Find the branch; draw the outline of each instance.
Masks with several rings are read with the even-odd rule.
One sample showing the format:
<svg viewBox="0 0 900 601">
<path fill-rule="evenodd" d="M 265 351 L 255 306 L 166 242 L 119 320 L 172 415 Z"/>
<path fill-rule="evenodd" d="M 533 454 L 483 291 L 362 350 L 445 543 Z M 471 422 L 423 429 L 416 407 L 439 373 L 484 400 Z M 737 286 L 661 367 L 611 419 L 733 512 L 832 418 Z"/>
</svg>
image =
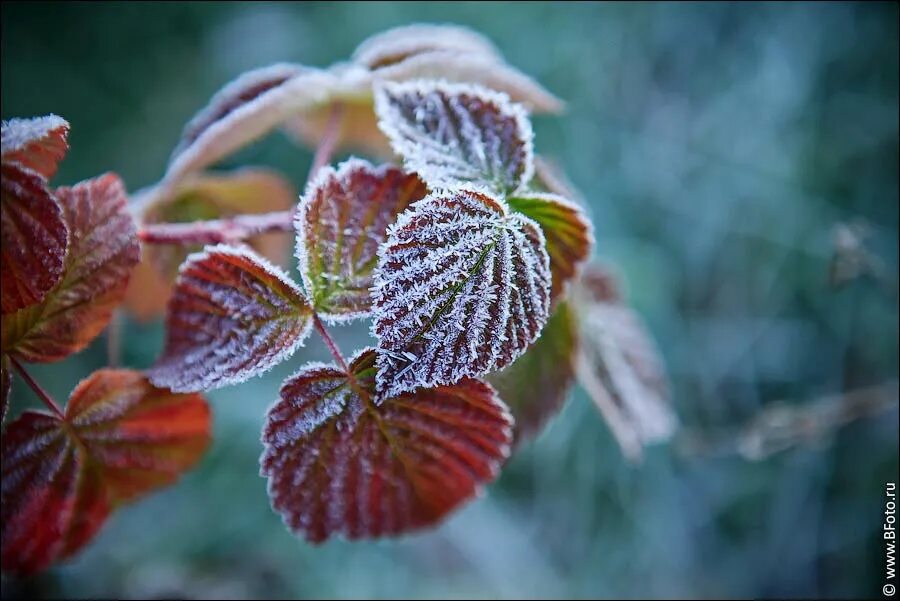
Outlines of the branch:
<svg viewBox="0 0 900 601">
<path fill-rule="evenodd" d="M 241 241 L 259 234 L 273 232 L 292 232 L 294 211 L 288 210 L 261 214 L 240 215 L 232 218 L 179 223 L 146 224 L 138 232 L 139 239 L 145 243 L 162 244 L 201 245 Z"/>
</svg>

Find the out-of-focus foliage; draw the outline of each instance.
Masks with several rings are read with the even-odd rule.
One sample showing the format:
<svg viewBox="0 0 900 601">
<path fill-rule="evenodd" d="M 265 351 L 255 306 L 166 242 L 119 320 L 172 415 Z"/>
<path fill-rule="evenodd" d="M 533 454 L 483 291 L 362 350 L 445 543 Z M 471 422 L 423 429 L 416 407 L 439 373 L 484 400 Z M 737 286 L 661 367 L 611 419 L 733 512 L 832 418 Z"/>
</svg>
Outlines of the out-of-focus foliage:
<svg viewBox="0 0 900 601">
<path fill-rule="evenodd" d="M 324 66 L 347 57 L 362 39 L 387 27 L 419 21 L 460 23 L 486 34 L 507 60 L 567 102 L 566 118 L 535 117 L 537 152 L 556 158 L 582 192 L 595 226 L 596 254 L 616 264 L 628 283 L 628 299 L 647 322 L 667 363 L 680 430 L 672 444 L 648 448 L 640 466 L 629 465 L 584 393 L 578 392 L 539 438 L 514 457 L 488 495 L 431 533 L 380 543 L 332 542 L 314 549 L 290 535 L 270 508 L 262 480 L 255 479 L 264 411 L 278 396 L 278 383 L 304 363 L 327 358 L 319 346 L 304 348 L 265 377 L 211 395 L 215 442 L 200 466 L 177 486 L 114 515 L 101 538 L 77 558 L 30 582 L 3 580 L 3 596 L 453 597 L 616 596 L 875 596 L 883 583 L 882 504 L 884 482 L 897 479 L 898 417 L 895 403 L 898 357 L 896 276 L 898 257 L 898 10 L 896 4 L 730 4 L 366 3 L 340 4 L 4 4 L 2 15 L 2 117 L 59 113 L 71 123 L 70 152 L 53 181 L 65 186 L 110 169 L 121 174 L 131 192 L 158 180 L 186 122 L 224 82 L 251 68 L 282 60 Z M 849 424 L 777 446 L 783 452 L 753 455 L 740 444 L 749 428 L 761 433 L 784 408 L 809 408 L 851 390 L 891 397 Z M 225 160 L 221 168 L 262 164 L 280 170 L 301 190 L 312 154 L 279 133 Z M 866 221 L 866 255 L 877 258 L 878 275 L 829 285 L 836 225 Z M 57 398 L 65 398 L 81 376 L 107 362 L 103 337 L 82 354 L 34 373 Z M 125 365 L 147 368 L 162 346 L 162 325 L 126 322 L 122 339 Z M 337 330 L 345 351 L 372 343 L 363 326 Z M 13 382 L 13 413 L 32 401 L 28 389 Z"/>
</svg>

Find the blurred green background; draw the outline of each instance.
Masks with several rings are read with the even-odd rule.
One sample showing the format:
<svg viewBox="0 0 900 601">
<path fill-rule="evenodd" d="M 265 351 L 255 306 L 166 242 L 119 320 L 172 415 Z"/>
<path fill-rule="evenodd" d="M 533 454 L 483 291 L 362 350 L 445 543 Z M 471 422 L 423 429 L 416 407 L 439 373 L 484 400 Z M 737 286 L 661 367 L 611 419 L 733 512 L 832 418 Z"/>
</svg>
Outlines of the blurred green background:
<svg viewBox="0 0 900 601">
<path fill-rule="evenodd" d="M 390 541 L 311 546 L 289 534 L 270 507 L 257 464 L 261 421 L 283 378 L 310 359 L 327 359 L 320 344 L 311 344 L 265 377 L 212 394 L 216 440 L 200 466 L 177 485 L 118 512 L 82 555 L 28 582 L 3 578 L 3 596 L 247 598 L 328 597 L 398 598 L 667 597 L 874 597 L 884 584 L 883 485 L 898 474 L 898 413 L 894 407 L 762 460 L 747 460 L 734 447 L 734 434 L 776 401 L 800 407 L 826 395 L 896 381 L 898 374 L 898 4 L 886 4 L 302 3 L 2 3 L 2 117 L 62 114 L 72 125 L 71 150 L 55 181 L 66 185 L 110 169 L 121 174 L 132 192 L 159 179 L 183 125 L 221 85 L 247 69 L 282 60 L 322 66 L 347 58 L 361 40 L 387 27 L 421 21 L 466 24 L 491 37 L 507 59 L 569 102 L 566 116 L 535 118 L 537 150 L 558 159 L 589 202 L 598 240 L 596 254 L 617 264 L 627 280 L 632 303 L 649 322 L 668 364 L 682 429 L 672 443 L 651 448 L 641 465 L 628 465 L 592 404 L 580 389 L 542 435 L 511 460 L 497 484 L 434 531 Z M 870 223 L 869 250 L 883 262 L 888 282 L 859 279 L 836 291 L 827 284 L 834 226 L 860 218 Z M 278 132 L 223 162 L 224 169 L 246 164 L 273 165 L 301 186 L 312 156 Z M 86 351 L 63 362 L 31 370 L 61 400 L 81 378 L 107 361 L 103 337 Z M 124 341 L 125 365 L 148 367 L 161 346 L 162 327 L 127 322 Z M 34 403 L 31 393 L 18 382 L 13 389 L 13 412 Z M 362 343 L 366 328 L 340 330 L 343 348 Z"/>
</svg>

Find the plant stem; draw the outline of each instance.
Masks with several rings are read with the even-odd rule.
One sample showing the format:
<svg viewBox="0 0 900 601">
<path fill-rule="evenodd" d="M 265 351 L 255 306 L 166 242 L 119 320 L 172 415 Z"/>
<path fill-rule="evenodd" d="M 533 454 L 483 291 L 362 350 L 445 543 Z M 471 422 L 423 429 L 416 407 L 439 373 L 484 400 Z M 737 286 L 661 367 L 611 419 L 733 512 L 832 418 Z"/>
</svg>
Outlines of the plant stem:
<svg viewBox="0 0 900 601">
<path fill-rule="evenodd" d="M 259 234 L 271 232 L 287 232 L 292 230 L 294 210 L 289 210 L 260 214 L 249 214 L 236 216 L 231 218 L 183 223 L 145 224 L 138 233 L 139 239 L 146 243 L 191 245 L 192 244 L 213 244 L 240 241 Z"/>
<path fill-rule="evenodd" d="M 59 406 L 52 398 L 28 373 L 23 366 L 15 357 L 9 356 L 9 360 L 24 380 L 51 411 L 60 419 L 65 419 L 62 411 Z"/>
<path fill-rule="evenodd" d="M 307 181 L 312 180 L 316 172 L 324 166 L 329 163 L 336 147 L 341 133 L 344 108 L 341 103 L 335 103 L 331 109 L 325 129 L 321 140 L 316 150 L 307 179 Z"/>
<path fill-rule="evenodd" d="M 313 315 L 313 320 L 314 326 L 328 348 L 330 352 L 338 364 L 345 372 L 349 374 L 349 369 L 341 352 L 336 343 L 319 317 L 315 312 Z"/>
<path fill-rule="evenodd" d="M 138 232 L 139 239 L 144 243 L 157 244 L 198 245 L 238 242 L 262 233 L 292 231 L 295 209 L 259 214 L 244 214 L 228 218 L 184 223 L 145 224 Z M 340 103 L 336 103 L 331 110 L 322 139 L 314 155 L 308 178 L 312 179 L 315 173 L 330 161 L 339 140 L 344 109 Z"/>
</svg>

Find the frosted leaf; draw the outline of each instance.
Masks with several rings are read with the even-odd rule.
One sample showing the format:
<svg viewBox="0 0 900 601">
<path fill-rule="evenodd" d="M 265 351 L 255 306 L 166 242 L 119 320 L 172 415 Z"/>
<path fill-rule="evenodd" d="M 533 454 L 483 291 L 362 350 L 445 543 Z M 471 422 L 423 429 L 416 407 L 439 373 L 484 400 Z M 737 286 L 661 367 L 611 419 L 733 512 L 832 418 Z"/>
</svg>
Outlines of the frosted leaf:
<svg viewBox="0 0 900 601">
<path fill-rule="evenodd" d="M 210 418 L 207 404 L 200 395 L 178 395 L 152 387 L 140 373 L 132 370 L 102 369 L 80 383 L 72 393 L 63 418 L 36 411 L 26 411 L 5 429 L 2 444 L 2 566 L 4 571 L 27 574 L 42 570 L 56 560 L 72 555 L 93 539 L 115 506 L 170 483 L 196 463 L 209 443 Z"/>
<path fill-rule="evenodd" d="M 296 113 L 307 110 L 328 100 L 335 85 L 335 77 L 327 72 L 298 65 L 280 63 L 244 73 L 215 94 L 208 105 L 189 122 L 173 155 L 166 174 L 166 185 L 173 185 L 189 173 L 198 171 L 266 134 Z"/>
<path fill-rule="evenodd" d="M 51 114 L 46 116 L 27 119 L 16 118 L 2 122 L 2 163 L 7 164 L 14 163 L 37 174 L 45 180 L 51 179 L 56 173 L 58 164 L 68 150 L 67 136 L 69 131 L 69 123 L 60 117 Z"/>
<path fill-rule="evenodd" d="M 397 64 L 408 58 L 425 52 L 437 50 L 448 50 L 460 53 L 474 54 L 502 63 L 502 58 L 492 43 L 482 35 L 467 28 L 453 25 L 413 24 L 393 28 L 369 37 L 360 44 L 351 56 L 353 61 L 371 69 L 377 69 Z"/>
<path fill-rule="evenodd" d="M 471 183 L 485 186 L 495 193 L 504 194 L 517 190 L 530 180 L 533 168 L 532 132 L 529 120 L 522 106 L 511 103 L 506 95 L 477 86 L 430 81 L 415 81 L 404 83 L 384 83 L 376 88 L 375 103 L 381 129 L 389 138 L 396 153 L 402 157 L 408 170 L 415 172 L 433 189 L 455 188 L 462 184 Z"/>
<path fill-rule="evenodd" d="M 465 376 L 476 377 L 510 364 L 537 338 L 548 317 L 551 274 L 540 228 L 526 216 L 508 213 L 506 207 L 486 194 L 469 189 L 430 195 L 403 213 L 389 230 L 388 241 L 381 247 L 372 294 L 376 306 L 373 333 L 378 339 L 378 396 L 388 397 L 418 388 L 453 383 Z"/>
<path fill-rule="evenodd" d="M 375 353 L 370 349 L 361 352 L 350 364 L 351 378 L 334 366 L 314 365 L 303 369 L 283 383 L 280 399 L 269 409 L 262 437 L 265 449 L 260 460 L 262 475 L 268 478 L 268 490 L 273 509 L 280 514 L 289 529 L 315 543 L 337 535 L 352 539 L 391 536 L 431 526 L 478 493 L 481 486 L 493 480 L 508 452 L 511 435 L 511 418 L 491 387 L 480 381 L 466 378 L 451 386 L 434 388 L 389 398 L 377 406 L 373 401 Z"/>
<path fill-rule="evenodd" d="M 150 379 L 157 385 L 181 392 L 208 390 L 238 383 L 264 372 L 293 354 L 309 333 L 312 322 L 312 309 L 300 289 L 278 268 L 248 249 L 217 245 L 190 256 L 182 266 L 167 310 L 165 346 L 161 357 L 149 371 Z"/>
<path fill-rule="evenodd" d="M 63 278 L 40 303 L 4 316 L 2 327 L 2 349 L 24 360 L 32 362 L 49 362 L 61 359 L 84 348 L 105 328 L 115 308 L 123 298 L 132 269 L 139 261 L 140 249 L 133 220 L 127 208 L 127 194 L 121 180 L 115 174 L 107 174 L 69 187 L 59 187 L 56 192 L 70 235 L 70 246 L 66 257 Z"/>
<path fill-rule="evenodd" d="M 0 200 L 0 261 L 0 273 L 2 280 L 0 299 L 3 314 L 8 314 L 41 301 L 62 278 L 67 245 L 68 231 L 59 202 L 46 187 L 45 180 L 35 172 L 4 160 L 2 167 L 2 196 Z"/>
<path fill-rule="evenodd" d="M 550 267 L 553 279 L 550 299 L 555 302 L 565 293 L 567 284 L 577 276 L 582 264 L 591 254 L 594 242 L 592 224 L 578 206 L 562 197 L 554 194 L 535 192 L 529 192 L 507 199 L 510 208 L 527 216 L 539 224 L 546 239 L 546 249 L 550 259 Z"/>
<path fill-rule="evenodd" d="M 7 356 L 3 355 L 0 358 L 0 425 L 2 425 L 8 410 L 12 379 L 10 370 L 11 368 L 9 360 Z"/>
<path fill-rule="evenodd" d="M 304 284 L 318 314 L 328 320 L 337 321 L 363 317 L 371 311 L 370 289 L 379 245 L 386 239 L 388 227 L 400 212 L 425 195 L 425 186 L 416 176 L 407 174 L 397 167 L 386 165 L 376 168 L 364 161 L 351 159 L 335 170 L 329 167 L 323 168 L 309 185 L 301 201 L 295 224 L 297 235 L 297 254 Z"/>
<path fill-rule="evenodd" d="M 192 174 L 163 195 L 154 189 L 142 192 L 134 202 L 139 204 L 139 219 L 142 224 L 177 223 L 227 218 L 239 215 L 260 214 L 287 210 L 295 204 L 297 193 L 293 186 L 279 173 L 263 168 L 244 168 L 232 172 Z M 161 244 L 146 244 L 143 249 L 142 263 L 133 275 L 126 296 L 125 305 L 132 315 L 144 320 L 158 316 L 164 312 L 179 267 L 189 254 L 203 249 L 200 245 L 192 246 Z M 272 232 L 251 237 L 245 242 L 262 256 L 276 264 L 283 263 L 288 255 L 292 240 L 289 232 Z"/>
<path fill-rule="evenodd" d="M 485 379 L 495 387 L 500 397 L 509 407 L 515 419 L 515 444 L 520 443 L 539 434 L 547 422 L 559 412 L 566 400 L 574 379 L 574 360 L 578 341 L 576 317 L 568 302 L 561 302 L 542 330 L 540 338 L 518 359 L 501 371 L 489 375 Z"/>
<path fill-rule="evenodd" d="M 577 378 L 600 410 L 626 457 L 634 461 L 640 460 L 643 446 L 669 440 L 678 426 L 678 420 L 671 406 L 667 379 L 662 361 L 653 339 L 639 315 L 621 301 L 621 296 L 612 274 L 593 266 L 585 273 L 586 286 L 581 284 L 578 297 L 581 328 L 581 343 L 576 360 Z"/>
</svg>

